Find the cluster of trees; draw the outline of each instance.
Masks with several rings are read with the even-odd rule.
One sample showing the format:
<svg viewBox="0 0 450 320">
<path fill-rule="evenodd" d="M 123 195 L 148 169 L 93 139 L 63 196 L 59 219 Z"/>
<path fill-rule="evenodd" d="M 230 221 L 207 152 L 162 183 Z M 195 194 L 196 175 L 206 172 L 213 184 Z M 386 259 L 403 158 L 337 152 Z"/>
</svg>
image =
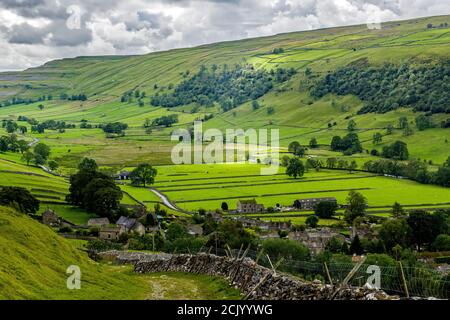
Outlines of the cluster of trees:
<svg viewBox="0 0 450 320">
<path fill-rule="evenodd" d="M 224 64 L 221 70 L 215 64 L 209 68 L 202 66 L 199 72 L 190 78 L 185 80 L 177 86 L 173 92 L 168 94 L 160 94 L 158 93 L 151 98 L 151 103 L 153 106 L 174 107 L 194 103 L 208 107 L 218 103 L 225 112 L 232 109 L 248 101 L 257 99 L 261 97 L 273 88 L 276 83 L 281 83 L 290 79 L 297 72 L 293 69 L 279 69 L 268 71 L 261 70 L 255 71 L 252 66 L 246 66 L 236 65 L 233 69 Z"/>
<path fill-rule="evenodd" d="M 35 145 L 32 151 L 30 150 L 31 148 L 28 142 L 24 140 L 19 140 L 15 134 L 12 134 L 8 136 L 0 136 L 0 152 L 20 152 L 22 155 L 22 160 L 26 162 L 28 166 L 32 162 L 36 165 L 42 165 L 46 164 L 49 158 L 51 152 L 50 147 L 43 143 L 39 143 Z M 55 169 L 59 166 L 57 163 L 51 160 L 51 167 Z"/>
<path fill-rule="evenodd" d="M 145 124 L 144 122 L 144 127 L 147 128 L 161 126 L 167 127 L 171 127 L 173 124 L 178 123 L 178 115 L 176 114 L 170 114 L 172 115 L 165 116 L 155 119 L 151 122 L 146 120 Z"/>
<path fill-rule="evenodd" d="M 157 170 L 147 163 L 142 163 L 144 164 L 139 164 L 130 174 L 130 179 L 133 185 L 134 185 L 138 186 L 143 185 L 143 187 L 146 187 L 146 185 L 153 184 L 155 180 L 155 178 L 157 174 Z"/>
<path fill-rule="evenodd" d="M 385 247 L 388 252 L 394 252 L 398 247 L 403 248 L 413 247 L 419 251 L 425 247 L 430 251 L 437 250 L 441 250 L 445 251 L 450 249 L 449 223 L 450 211 L 441 209 L 432 213 L 422 210 L 418 210 L 412 211 L 407 215 L 400 216 L 393 219 L 386 220 L 382 225 L 379 232 L 379 236 Z"/>
<path fill-rule="evenodd" d="M 33 153 L 29 150 L 25 151 L 22 156 L 22 160 L 27 162 L 27 166 L 32 161 L 33 161 L 35 165 L 43 165 L 47 163 L 48 162 L 52 170 L 53 170 L 57 169 L 58 165 L 55 161 L 48 161 L 49 157 L 51 153 L 51 150 L 49 146 L 45 144 L 40 142 L 34 146 Z"/>
<path fill-rule="evenodd" d="M 125 92 L 121 97 L 120 101 L 123 103 L 128 102 L 128 103 L 132 103 L 136 98 L 137 102 L 138 100 L 139 106 L 144 106 L 144 101 L 142 100 L 146 97 L 146 93 L 145 91 L 141 91 L 138 89 L 134 90 L 130 90 Z"/>
<path fill-rule="evenodd" d="M 298 141 L 294 141 L 289 144 L 288 149 L 289 152 L 297 156 L 302 157 L 304 156 L 307 150 L 307 148 L 302 146 Z"/>
<path fill-rule="evenodd" d="M 78 94 L 74 94 L 70 95 L 66 93 L 64 93 L 60 95 L 60 100 L 78 101 L 86 101 L 87 99 L 87 95 L 83 93 Z"/>
<path fill-rule="evenodd" d="M 345 155 L 349 155 L 357 153 L 361 153 L 363 150 L 362 146 L 359 140 L 359 138 L 357 134 L 353 132 L 351 132 L 344 136 L 343 138 L 339 136 L 334 136 L 332 139 L 330 144 L 331 150 L 336 151 L 342 151 Z"/>
<path fill-rule="evenodd" d="M 0 103 L 0 107 L 4 107 L 13 105 L 22 104 L 29 104 L 46 101 L 47 100 L 49 101 L 53 100 L 53 95 L 49 94 L 50 95 L 44 95 L 37 98 L 24 98 L 14 97 L 11 99 Z M 83 93 L 70 95 L 66 93 L 62 93 L 61 95 L 60 93 L 60 100 L 79 101 L 86 101 L 87 99 L 87 95 Z M 41 111 L 43 108 L 43 104 L 41 109 L 41 107 L 40 106 Z"/>
<path fill-rule="evenodd" d="M 280 47 L 281 48 L 274 48 L 272 51 L 273 54 L 280 54 L 284 53 L 284 49 Z"/>
<path fill-rule="evenodd" d="M 47 121 L 40 123 L 37 122 L 33 122 L 36 123 L 31 126 L 31 132 L 36 133 L 44 133 L 46 129 L 53 130 L 57 130 L 61 133 L 65 132 L 65 129 L 69 129 L 74 128 L 77 126 L 74 124 L 69 124 L 64 121 L 47 120 Z"/>
<path fill-rule="evenodd" d="M 103 124 L 99 126 L 105 133 L 109 134 L 113 134 L 121 136 L 123 136 L 125 135 L 125 131 L 128 127 L 128 124 L 120 122 L 113 122 L 115 123 L 111 123 Z"/>
<path fill-rule="evenodd" d="M 47 100 L 51 101 L 53 98 L 54 97 L 51 95 L 46 96 L 44 95 L 40 97 L 35 99 L 31 98 L 29 98 L 23 99 L 25 98 L 14 97 L 11 99 L 0 103 L 0 107 L 5 107 L 13 105 L 22 104 L 30 104 Z"/>
<path fill-rule="evenodd" d="M 45 121 L 40 124 L 36 119 L 23 116 L 19 116 L 18 119 L 19 122 L 26 122 L 31 125 L 31 132 L 36 133 L 44 133 L 46 129 L 53 130 L 59 130 L 60 133 L 65 132 L 65 129 L 76 128 L 75 124 L 69 124 L 64 121 L 50 120 Z M 2 127 L 9 133 L 13 133 L 17 131 L 24 135 L 28 130 L 26 126 L 19 125 L 15 122 L 11 120 L 2 120 Z"/>
<path fill-rule="evenodd" d="M 7 206 L 11 206 L 21 212 L 31 214 L 35 214 L 39 209 L 39 200 L 34 197 L 27 189 L 18 187 L 0 187 L 0 205 Z"/>
<path fill-rule="evenodd" d="M 426 164 L 425 163 L 415 159 L 410 160 L 406 163 L 393 160 L 388 160 L 368 161 L 363 166 L 363 170 L 375 173 L 405 177 L 418 182 L 426 184 L 434 184 L 446 187 L 450 187 L 450 158 L 441 166 L 439 166 L 438 170 L 434 172 L 430 172 Z"/>
<path fill-rule="evenodd" d="M 395 141 L 395 142 L 389 145 L 383 147 L 381 155 L 385 158 L 399 160 L 407 160 L 409 157 L 409 152 L 406 143 L 401 141 Z"/>
<path fill-rule="evenodd" d="M 422 131 L 429 128 L 433 128 L 434 126 L 431 117 L 424 115 L 420 115 L 415 118 L 415 122 L 416 126 L 419 131 Z"/>
<path fill-rule="evenodd" d="M 19 126 L 15 121 L 11 120 L 7 120 L 3 119 L 2 122 L 2 129 L 3 127 L 6 131 L 6 132 L 11 134 L 17 132 L 15 131 L 19 131 L 22 135 L 23 134 L 27 132 L 27 127 L 25 126 Z"/>
<path fill-rule="evenodd" d="M 327 158 L 325 163 L 321 159 L 308 158 L 305 164 L 299 159 L 295 157 L 283 156 L 281 159 L 281 166 L 282 166 L 287 168 L 286 173 L 294 178 L 303 176 L 304 172 L 310 169 L 314 169 L 318 172 L 321 168 L 336 169 L 349 170 L 350 173 L 358 168 L 358 164 L 355 160 L 349 161 L 344 159 L 340 159 L 333 157 Z"/>
<path fill-rule="evenodd" d="M 95 127 L 96 127 L 96 126 L 89 123 L 88 123 L 89 121 L 85 119 L 82 119 L 80 125 L 80 129 L 91 129 Z"/>
<path fill-rule="evenodd" d="M 23 140 L 18 140 L 16 135 L 15 134 L 11 134 L 8 136 L 1 136 L 0 139 L 0 152 L 5 152 L 9 151 L 14 152 L 19 152 L 23 153 L 27 151 L 29 148 L 29 146 L 27 142 Z"/>
<path fill-rule="evenodd" d="M 358 168 L 358 164 L 355 160 L 349 161 L 343 159 L 339 159 L 334 157 L 331 157 L 326 159 L 326 167 L 330 169 L 337 169 L 348 170 L 351 172 L 357 169 Z"/>
<path fill-rule="evenodd" d="M 293 157 L 291 158 L 290 158 L 286 168 L 286 174 L 291 177 L 298 178 L 296 177 L 301 177 L 303 176 L 305 171 L 305 167 L 302 161 L 297 157 Z"/>
<path fill-rule="evenodd" d="M 120 188 L 115 183 L 114 179 L 110 176 L 98 171 L 97 163 L 92 159 L 84 158 L 78 166 L 79 171 L 70 177 L 70 184 L 69 193 L 66 197 L 67 202 L 103 217 L 107 217 L 113 220 L 119 216 L 120 202 L 123 196 Z"/>
<path fill-rule="evenodd" d="M 415 66 L 407 64 L 398 65 L 386 64 L 381 67 L 370 67 L 366 59 L 343 68 L 325 76 L 311 91 L 312 95 L 319 98 L 329 93 L 344 95 L 353 94 L 365 102 L 365 106 L 359 111 L 360 114 L 372 112 L 383 113 L 402 107 L 413 107 L 415 111 L 423 111 L 433 113 L 450 113 L 450 81 L 450 61 L 437 64 Z"/>
</svg>

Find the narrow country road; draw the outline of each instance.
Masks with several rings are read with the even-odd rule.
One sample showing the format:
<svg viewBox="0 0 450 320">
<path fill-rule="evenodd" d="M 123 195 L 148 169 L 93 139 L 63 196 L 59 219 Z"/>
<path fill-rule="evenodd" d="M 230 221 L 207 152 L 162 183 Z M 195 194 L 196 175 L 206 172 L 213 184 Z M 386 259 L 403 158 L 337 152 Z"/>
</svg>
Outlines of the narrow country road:
<svg viewBox="0 0 450 320">
<path fill-rule="evenodd" d="M 164 205 L 165 205 L 171 209 L 180 212 L 184 212 L 178 208 L 173 204 L 170 201 L 166 196 L 162 194 L 158 191 L 152 188 L 150 190 L 155 194 L 163 201 Z"/>
<path fill-rule="evenodd" d="M 33 141 L 28 144 L 29 147 L 31 147 L 40 142 L 40 140 L 36 138 L 33 138 Z"/>
</svg>

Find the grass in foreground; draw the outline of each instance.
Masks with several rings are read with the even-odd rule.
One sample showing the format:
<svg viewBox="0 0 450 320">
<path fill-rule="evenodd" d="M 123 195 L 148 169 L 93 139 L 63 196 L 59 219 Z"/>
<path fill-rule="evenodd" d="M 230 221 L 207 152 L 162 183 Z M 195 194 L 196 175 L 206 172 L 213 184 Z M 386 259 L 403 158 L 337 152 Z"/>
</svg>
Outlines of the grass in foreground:
<svg viewBox="0 0 450 320">
<path fill-rule="evenodd" d="M 228 285 L 223 279 L 202 275 L 182 273 L 157 273 L 148 275 L 149 285 L 151 289 L 148 299 L 153 300 L 223 300 L 240 299 L 240 295 L 238 290 Z M 183 291 L 179 289 L 183 287 Z"/>
<path fill-rule="evenodd" d="M 49 299 L 76 300 L 105 300 L 174 298 L 183 296 L 187 298 L 208 299 L 237 298 L 236 292 L 227 289 L 227 283 L 219 279 L 214 279 L 204 276 L 186 276 L 182 275 L 170 276 L 177 281 L 173 291 L 168 290 L 165 278 L 158 279 L 155 275 L 137 275 L 132 272 L 131 266 L 113 266 L 96 263 L 88 258 L 86 253 L 77 249 L 78 244 L 62 238 L 57 235 L 49 228 L 33 220 L 29 217 L 6 207 L 0 207 L 0 300 L 30 299 L 35 300 Z M 81 268 L 81 290 L 68 290 L 66 284 L 67 278 L 66 269 L 73 264 Z M 163 288 L 167 291 L 162 294 L 157 288 Z"/>
</svg>

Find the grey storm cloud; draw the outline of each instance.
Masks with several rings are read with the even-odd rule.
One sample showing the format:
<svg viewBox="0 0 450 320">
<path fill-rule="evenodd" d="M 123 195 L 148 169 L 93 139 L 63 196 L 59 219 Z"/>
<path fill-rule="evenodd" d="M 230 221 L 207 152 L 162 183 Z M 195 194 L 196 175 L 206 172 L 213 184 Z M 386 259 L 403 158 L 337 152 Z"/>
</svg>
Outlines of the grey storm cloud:
<svg viewBox="0 0 450 320">
<path fill-rule="evenodd" d="M 79 29 L 72 29 L 68 28 L 65 19 L 56 19 L 47 25 L 40 27 L 33 26 L 28 23 L 23 23 L 11 26 L 10 28 L 6 28 L 2 25 L 0 30 L 3 30 L 6 35 L 6 37 L 11 44 L 26 44 L 30 45 L 37 44 L 43 44 L 45 43 L 52 46 L 76 46 L 86 44 L 92 41 L 92 31 L 82 24 Z"/>
<path fill-rule="evenodd" d="M 23 23 L 18 25 L 13 26 L 12 28 L 8 30 L 9 42 L 16 44 L 42 44 L 47 33 L 45 30 L 38 28 L 32 26 L 27 23 Z"/>
<path fill-rule="evenodd" d="M 0 0 L 0 53 L 3 59 L 0 63 L 0 70 L 25 68 L 38 65 L 52 59 L 78 55 L 133 54 L 143 54 L 151 51 L 193 46 L 213 42 L 269 35 L 278 33 L 380 21 L 446 14 L 450 14 L 450 2 L 446 0 Z M 75 12 L 79 12 L 80 28 L 71 28 L 66 25 Z M 74 7 L 78 10 L 67 10 Z"/>
</svg>

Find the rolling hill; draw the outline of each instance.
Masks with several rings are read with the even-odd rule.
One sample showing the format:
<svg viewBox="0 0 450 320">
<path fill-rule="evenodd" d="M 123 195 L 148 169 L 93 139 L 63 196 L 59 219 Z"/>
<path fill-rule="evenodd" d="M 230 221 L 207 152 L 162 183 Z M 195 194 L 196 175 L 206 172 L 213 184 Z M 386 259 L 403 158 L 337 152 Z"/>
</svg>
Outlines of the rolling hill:
<svg viewBox="0 0 450 320">
<path fill-rule="evenodd" d="M 384 23 L 381 29 L 371 29 L 363 25 L 290 33 L 268 37 L 221 43 L 138 56 L 84 57 L 51 61 L 40 67 L 19 72 L 0 73 L 0 119 L 16 119 L 21 115 L 39 120 L 59 120 L 79 125 L 82 119 L 94 124 L 121 121 L 129 125 L 126 136 L 116 140 L 106 139 L 100 130 L 67 129 L 65 134 L 50 131 L 32 136 L 45 140 L 51 145 L 56 159 L 66 168 L 71 168 L 82 156 L 91 156 L 106 166 L 135 165 L 146 158 L 157 164 L 170 164 L 170 128 L 157 128 L 149 135 L 143 127 L 144 119 L 153 120 L 164 115 L 177 114 L 180 121 L 175 125 L 189 127 L 194 119 L 202 119 L 207 115 L 214 115 L 203 124 L 207 128 L 275 128 L 280 129 L 281 145 L 285 148 L 293 139 L 307 145 L 312 137 L 322 146 L 329 145 L 332 137 L 346 133 L 348 121 L 352 118 L 357 124 L 357 130 L 364 148 L 381 150 L 383 146 L 399 139 L 407 142 L 412 156 L 439 164 L 448 157 L 448 143 L 450 131 L 440 128 L 440 123 L 449 118 L 446 113 L 435 113 L 429 116 L 435 128 L 415 132 L 409 136 L 404 136 L 401 130 L 394 129 L 393 134 L 384 136 L 386 125 L 396 126 L 400 117 L 405 116 L 413 127 L 419 112 L 413 112 L 410 105 L 401 105 L 391 112 L 357 114 L 366 103 L 352 94 L 341 95 L 327 94 L 320 98 L 313 98 L 309 91 L 326 75 L 357 61 L 365 60 L 370 67 L 379 68 L 388 63 L 395 65 L 424 66 L 445 63 L 450 57 L 450 41 L 449 15 Z M 178 85 L 198 72 L 203 65 L 209 68 L 216 64 L 220 71 L 224 65 L 250 65 L 256 70 L 294 69 L 297 73 L 287 81 L 276 85 L 266 94 L 256 100 L 261 107 L 254 111 L 251 100 L 225 112 L 216 101 L 212 107 L 200 106 L 196 103 L 171 108 L 155 107 L 150 104 L 153 95 L 173 93 Z M 125 92 L 145 92 L 145 97 L 126 102 L 120 102 Z M 59 100 L 63 94 L 72 95 L 86 94 L 87 101 Z M 378 132 L 384 135 L 382 143 L 374 145 L 371 137 Z M 12 101 L 21 102 L 31 98 L 29 102 L 10 105 Z M 43 95 L 45 100 L 37 101 Z"/>
</svg>

